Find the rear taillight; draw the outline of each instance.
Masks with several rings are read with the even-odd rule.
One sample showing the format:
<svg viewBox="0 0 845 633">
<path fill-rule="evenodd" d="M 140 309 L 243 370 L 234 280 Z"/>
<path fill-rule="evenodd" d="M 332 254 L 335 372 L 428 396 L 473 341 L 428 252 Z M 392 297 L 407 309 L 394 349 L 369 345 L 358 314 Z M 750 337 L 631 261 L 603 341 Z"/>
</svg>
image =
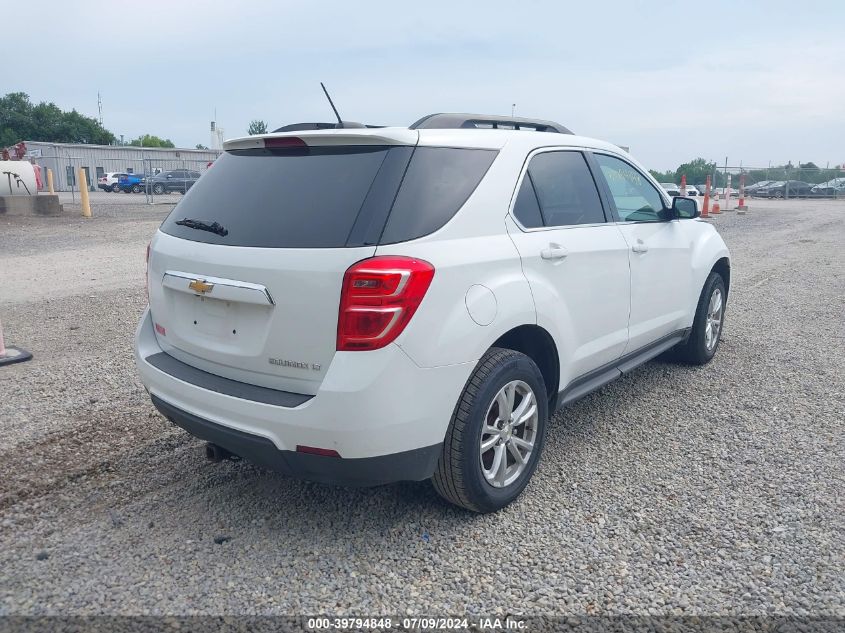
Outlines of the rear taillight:
<svg viewBox="0 0 845 633">
<path fill-rule="evenodd" d="M 434 267 L 428 262 L 409 257 L 391 256 L 382 256 L 360 261 L 349 268 L 344 275 L 340 304 L 337 339 L 337 351 L 375 350 L 384 347 L 396 339 L 408 324 L 430 286 L 434 273 Z"/>
</svg>

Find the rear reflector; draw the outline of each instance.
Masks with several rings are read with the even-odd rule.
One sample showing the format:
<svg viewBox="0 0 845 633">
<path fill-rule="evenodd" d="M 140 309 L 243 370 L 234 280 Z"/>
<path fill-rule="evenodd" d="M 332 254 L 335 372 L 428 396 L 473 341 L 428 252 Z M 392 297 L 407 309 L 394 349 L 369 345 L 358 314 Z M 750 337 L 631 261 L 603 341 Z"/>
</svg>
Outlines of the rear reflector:
<svg viewBox="0 0 845 633">
<path fill-rule="evenodd" d="M 157 333 L 163 336 L 166 336 L 166 328 L 161 325 L 157 323 L 155 323 L 155 329 Z"/>
<path fill-rule="evenodd" d="M 408 257 L 390 256 L 381 256 L 360 261 L 349 268 L 344 275 L 339 312 L 336 350 L 341 351 L 355 351 L 374 350 L 384 347 L 396 339 L 408 324 L 426 293 L 434 276 L 434 267 L 428 262 Z"/>
<path fill-rule="evenodd" d="M 331 449 L 326 449 L 306 446 L 300 445 L 296 445 L 296 451 L 302 453 L 312 454 L 331 457 L 335 457 L 339 458 L 340 454 L 336 451 Z"/>
<path fill-rule="evenodd" d="M 272 137 L 264 139 L 264 148 L 305 148 L 307 145 L 304 140 L 298 137 Z"/>
<path fill-rule="evenodd" d="M 148 282 L 149 274 L 149 264 L 151 245 L 151 241 L 146 247 L 145 270 L 145 293 L 147 300 L 148 305 L 149 303 L 149 280 Z"/>
</svg>

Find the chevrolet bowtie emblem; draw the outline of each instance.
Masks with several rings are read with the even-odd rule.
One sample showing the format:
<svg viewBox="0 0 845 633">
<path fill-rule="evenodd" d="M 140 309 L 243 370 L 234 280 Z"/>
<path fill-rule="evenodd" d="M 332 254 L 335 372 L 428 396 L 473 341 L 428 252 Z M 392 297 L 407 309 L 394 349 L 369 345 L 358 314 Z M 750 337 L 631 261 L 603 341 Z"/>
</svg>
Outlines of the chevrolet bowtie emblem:
<svg viewBox="0 0 845 633">
<path fill-rule="evenodd" d="M 205 294 L 211 292 L 215 284 L 206 283 L 204 280 L 196 279 L 189 282 L 189 288 L 201 294 Z"/>
</svg>

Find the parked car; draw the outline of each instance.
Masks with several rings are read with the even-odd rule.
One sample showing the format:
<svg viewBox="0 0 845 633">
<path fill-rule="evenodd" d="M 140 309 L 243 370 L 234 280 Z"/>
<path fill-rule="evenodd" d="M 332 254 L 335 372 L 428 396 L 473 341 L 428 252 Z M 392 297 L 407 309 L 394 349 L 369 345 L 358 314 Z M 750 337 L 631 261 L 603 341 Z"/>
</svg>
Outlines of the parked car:
<svg viewBox="0 0 845 633">
<path fill-rule="evenodd" d="M 826 182 L 816 185 L 811 188 L 810 193 L 812 196 L 827 197 L 841 197 L 845 196 L 845 178 L 836 178 Z"/>
<path fill-rule="evenodd" d="M 790 180 L 778 183 L 778 184 L 766 187 L 762 191 L 766 197 L 773 198 L 790 198 L 809 197 L 813 185 L 802 181 Z"/>
<path fill-rule="evenodd" d="M 165 171 L 150 177 L 147 181 L 146 185 L 148 190 L 154 194 L 159 195 L 176 191 L 183 193 L 187 192 L 200 177 L 200 173 L 195 171 L 182 169 Z"/>
<path fill-rule="evenodd" d="M 125 176 L 126 172 L 108 172 L 98 178 L 98 188 L 104 191 L 119 192 L 120 190 L 120 186 L 118 181 L 120 176 Z"/>
<path fill-rule="evenodd" d="M 351 486 L 429 479 L 444 498 L 471 511 L 488 512 L 504 507 L 524 490 L 540 459 L 552 413 L 669 349 L 682 362 L 705 365 L 717 353 L 732 274 L 728 249 L 712 224 L 699 221 L 695 198 L 670 198 L 643 166 L 614 144 L 576 136 L 555 122 L 474 115 L 429 115 L 408 128 L 326 129 L 264 134 L 226 141 L 223 154 L 166 218 L 147 248 L 148 305 L 136 330 L 135 357 L 140 376 L 160 413 L 206 442 L 207 456 L 214 461 L 234 455 L 297 477 Z M 503 123 L 518 129 L 480 129 Z"/>
<path fill-rule="evenodd" d="M 144 190 L 143 187 L 145 180 L 145 174 L 139 174 L 129 173 L 127 174 L 121 174 L 118 179 L 118 188 L 125 193 L 140 193 Z"/>
<path fill-rule="evenodd" d="M 784 184 L 785 181 L 766 181 L 765 184 L 757 188 L 753 192 L 754 197 L 768 197 L 768 190 L 771 188 L 777 187 Z"/>
<path fill-rule="evenodd" d="M 713 197 L 723 197 L 725 193 L 726 188 L 722 187 L 714 188 Z M 739 191 L 733 188 L 728 188 L 728 196 L 738 198 L 739 196 Z"/>
<path fill-rule="evenodd" d="M 775 183 L 776 181 L 767 180 L 763 181 L 760 181 L 749 185 L 745 187 L 745 193 L 750 196 L 755 196 L 764 188 Z"/>
<path fill-rule="evenodd" d="M 676 196 L 680 196 L 680 187 L 672 183 L 659 183 L 666 193 L 672 197 Z"/>
<path fill-rule="evenodd" d="M 745 187 L 746 192 L 753 191 L 764 187 L 774 182 L 770 180 L 765 180 L 749 184 Z"/>
<path fill-rule="evenodd" d="M 695 185 L 691 185 L 687 184 L 686 187 L 686 195 L 689 196 L 695 197 L 703 195 L 703 194 Z"/>
</svg>

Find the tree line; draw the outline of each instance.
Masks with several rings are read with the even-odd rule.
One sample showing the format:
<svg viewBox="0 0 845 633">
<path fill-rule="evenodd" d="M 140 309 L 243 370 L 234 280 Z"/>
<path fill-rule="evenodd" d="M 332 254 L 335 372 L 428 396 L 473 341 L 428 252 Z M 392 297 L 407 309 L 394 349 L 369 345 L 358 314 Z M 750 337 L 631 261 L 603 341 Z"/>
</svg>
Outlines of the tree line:
<svg viewBox="0 0 845 633">
<path fill-rule="evenodd" d="M 763 169 L 744 169 L 747 184 L 768 180 L 772 181 L 793 180 L 798 180 L 814 184 L 825 182 L 838 177 L 845 177 L 844 165 L 839 165 L 829 168 L 820 168 L 812 162 L 801 163 L 796 167 L 790 162 L 785 165 L 775 166 Z M 706 183 L 706 177 L 710 174 L 713 187 L 727 187 L 727 179 L 723 171 L 714 163 L 701 158 L 697 158 L 681 165 L 675 170 L 664 171 L 648 170 L 658 182 L 680 184 L 681 176 L 685 174 L 687 183 L 695 186 Z M 732 174 L 732 187 L 738 187 L 738 174 Z"/>
<path fill-rule="evenodd" d="M 23 140 L 57 143 L 73 143 L 107 145 L 117 145 L 121 144 L 116 135 L 102 126 L 97 119 L 81 114 L 74 109 L 66 112 L 51 102 L 41 102 L 34 104 L 25 92 L 11 92 L 0 98 L 0 148 L 9 147 Z M 151 147 L 174 148 L 175 144 L 169 139 L 150 134 L 144 134 L 123 144 L 136 147 Z M 248 134 L 263 134 L 268 132 L 268 125 L 261 120 L 252 120 L 248 128 Z M 202 144 L 196 144 L 196 149 L 210 149 Z"/>
<path fill-rule="evenodd" d="M 119 144 L 116 135 L 103 127 L 98 120 L 81 114 L 74 109 L 66 112 L 50 101 L 34 104 L 25 92 L 13 92 L 0 97 L 0 147 L 9 147 L 23 140 L 60 143 L 75 143 L 105 145 Z M 127 142 L 128 145 L 139 147 L 175 147 L 174 143 L 168 139 L 149 134 L 145 134 Z"/>
</svg>

